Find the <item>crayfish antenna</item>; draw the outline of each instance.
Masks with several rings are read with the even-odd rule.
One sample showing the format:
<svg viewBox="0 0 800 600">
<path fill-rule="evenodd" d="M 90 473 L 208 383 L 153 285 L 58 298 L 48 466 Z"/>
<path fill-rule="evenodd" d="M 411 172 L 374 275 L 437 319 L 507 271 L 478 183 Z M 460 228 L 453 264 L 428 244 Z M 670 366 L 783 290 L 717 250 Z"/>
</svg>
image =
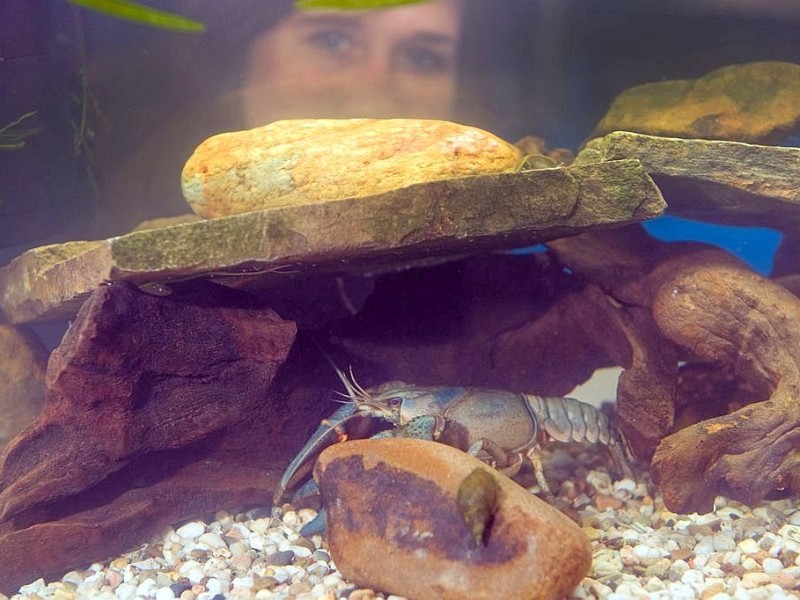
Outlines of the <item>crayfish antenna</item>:
<svg viewBox="0 0 800 600">
<path fill-rule="evenodd" d="M 349 368 L 349 372 L 350 378 L 339 368 L 331 357 L 313 337 L 312 340 L 322 354 L 331 365 L 347 392 L 347 394 L 338 393 L 349 398 L 352 402 L 357 403 L 359 399 L 366 400 L 371 399 L 371 396 L 357 381 L 353 373 L 352 364 Z"/>
<path fill-rule="evenodd" d="M 349 369 L 350 377 L 351 382 L 357 393 L 357 395 L 363 399 L 370 399 L 372 398 L 368 391 L 361 386 L 357 381 L 354 375 L 351 364 Z"/>
</svg>

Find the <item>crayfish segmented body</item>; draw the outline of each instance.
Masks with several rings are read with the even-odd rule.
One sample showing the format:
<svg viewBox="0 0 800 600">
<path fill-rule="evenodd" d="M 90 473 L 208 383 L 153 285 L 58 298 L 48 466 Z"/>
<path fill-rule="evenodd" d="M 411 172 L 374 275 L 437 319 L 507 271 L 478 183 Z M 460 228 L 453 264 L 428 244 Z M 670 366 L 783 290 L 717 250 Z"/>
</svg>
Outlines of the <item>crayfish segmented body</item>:
<svg viewBox="0 0 800 600">
<path fill-rule="evenodd" d="M 273 497 L 277 504 L 300 470 L 329 445 L 345 437 L 345 423 L 356 417 L 370 417 L 382 419 L 394 425 L 395 429 L 380 433 L 376 437 L 413 437 L 433 440 L 459 448 L 488 462 L 509 476 L 515 475 L 525 461 L 529 460 L 542 493 L 549 498 L 553 497 L 544 475 L 539 452 L 542 444 L 551 441 L 601 444 L 608 448 L 617 472 L 632 477 L 626 444 L 605 414 L 590 405 L 571 398 L 538 396 L 506 391 L 462 387 L 436 386 L 426 387 L 393 381 L 368 389 L 362 388 L 351 375 L 350 380 L 337 368 L 350 400 L 321 424 L 287 468 Z"/>
</svg>

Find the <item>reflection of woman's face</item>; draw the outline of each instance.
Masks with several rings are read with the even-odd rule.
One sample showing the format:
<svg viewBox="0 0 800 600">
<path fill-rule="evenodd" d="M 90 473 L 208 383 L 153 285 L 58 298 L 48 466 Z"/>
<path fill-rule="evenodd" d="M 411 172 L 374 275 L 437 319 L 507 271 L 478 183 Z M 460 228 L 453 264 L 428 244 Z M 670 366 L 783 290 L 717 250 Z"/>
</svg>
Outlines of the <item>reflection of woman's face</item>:
<svg viewBox="0 0 800 600">
<path fill-rule="evenodd" d="M 459 0 L 440 0 L 434 3 L 360 13 L 338 12 L 294 12 L 277 26 L 257 39 L 251 50 L 247 67 L 244 101 L 246 124 L 251 127 L 286 118 L 413 117 L 424 118 L 449 118 L 451 111 L 455 86 L 455 68 L 459 30 Z"/>
</svg>

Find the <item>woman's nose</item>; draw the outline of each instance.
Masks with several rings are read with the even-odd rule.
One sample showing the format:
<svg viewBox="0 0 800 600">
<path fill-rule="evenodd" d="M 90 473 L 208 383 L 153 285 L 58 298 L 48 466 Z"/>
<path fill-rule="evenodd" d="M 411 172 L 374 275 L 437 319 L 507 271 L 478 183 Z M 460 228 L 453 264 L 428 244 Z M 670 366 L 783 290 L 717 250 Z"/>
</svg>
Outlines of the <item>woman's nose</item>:
<svg viewBox="0 0 800 600">
<path fill-rule="evenodd" d="M 391 77 L 391 62 L 388 57 L 378 56 L 366 56 L 359 70 L 359 78 L 362 84 L 373 85 L 379 85 L 388 83 Z"/>
</svg>

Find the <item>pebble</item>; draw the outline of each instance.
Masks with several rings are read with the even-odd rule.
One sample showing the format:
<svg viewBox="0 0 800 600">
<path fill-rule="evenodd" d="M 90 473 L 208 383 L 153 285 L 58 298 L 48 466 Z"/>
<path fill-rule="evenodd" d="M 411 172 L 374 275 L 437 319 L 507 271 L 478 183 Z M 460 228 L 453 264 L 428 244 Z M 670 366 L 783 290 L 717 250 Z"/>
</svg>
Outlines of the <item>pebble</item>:
<svg viewBox="0 0 800 600">
<path fill-rule="evenodd" d="M 227 545 L 220 535 L 215 533 L 208 532 L 203 534 L 199 536 L 198 541 L 203 544 L 207 545 L 209 548 L 216 549 L 227 547 Z"/>
<path fill-rule="evenodd" d="M 187 523 L 177 529 L 176 533 L 180 538 L 189 539 L 197 538 L 205 532 L 205 524 L 201 522 L 196 521 Z"/>
<path fill-rule="evenodd" d="M 763 572 L 768 574 L 772 573 L 776 573 L 783 570 L 784 566 L 782 562 L 775 558 L 765 558 L 762 563 Z"/>
<path fill-rule="evenodd" d="M 753 538 L 748 538 L 738 543 L 738 548 L 745 554 L 754 554 L 759 551 L 759 547 L 757 542 Z"/>
<path fill-rule="evenodd" d="M 590 573 L 572 593 L 569 600 L 645 600 L 789 600 L 798 597 L 800 577 L 800 499 L 764 502 L 752 508 L 732 500 L 717 499 L 714 512 L 703 515 L 677 515 L 666 510 L 659 495 L 648 495 L 649 476 L 642 471 L 636 480 L 612 481 L 605 470 L 581 467 L 582 478 L 561 488 L 569 493 L 568 503 L 581 516 L 583 529 L 592 543 L 593 561 Z M 163 534 L 137 550 L 107 562 L 69 571 L 58 581 L 35 580 L 9 598 L 0 594 L 0 600 L 137 600 L 213 600 L 222 598 L 268 600 L 338 600 L 404 600 L 355 586 L 342 578 L 319 536 L 309 540 L 299 535 L 299 529 L 316 515 L 314 511 L 286 506 L 275 519 L 265 515 L 270 511 L 218 514 L 214 522 L 190 521 Z M 560 452 L 560 468 L 568 469 L 568 459 L 591 465 L 596 457 L 575 458 Z"/>
<path fill-rule="evenodd" d="M 155 594 L 155 600 L 174 600 L 175 598 L 174 593 L 170 587 L 162 587 L 157 590 Z"/>
</svg>

